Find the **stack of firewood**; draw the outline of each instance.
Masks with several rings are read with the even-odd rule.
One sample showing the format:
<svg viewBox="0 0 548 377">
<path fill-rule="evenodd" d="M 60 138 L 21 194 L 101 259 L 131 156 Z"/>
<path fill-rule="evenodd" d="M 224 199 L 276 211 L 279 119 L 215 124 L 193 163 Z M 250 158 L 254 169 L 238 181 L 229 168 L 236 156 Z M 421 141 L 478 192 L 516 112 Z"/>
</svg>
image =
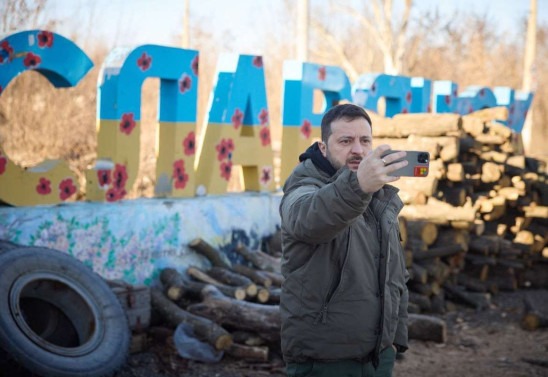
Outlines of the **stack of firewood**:
<svg viewBox="0 0 548 377">
<path fill-rule="evenodd" d="M 267 362 L 271 348 L 279 352 L 280 327 L 281 323 L 279 311 L 280 289 L 283 279 L 280 270 L 280 257 L 258 250 L 250 250 L 243 244 L 236 245 L 235 250 L 246 263 L 239 264 L 230 262 L 225 254 L 201 238 L 192 241 L 189 245 L 193 250 L 207 258 L 209 266 L 206 270 L 191 266 L 180 272 L 173 268 L 163 269 L 160 274 L 162 289 L 152 289 L 152 304 L 154 309 L 169 326 L 174 327 L 181 323 L 189 324 L 193 329 L 196 337 L 231 356 L 255 362 Z"/>
<path fill-rule="evenodd" d="M 523 286 L 548 287 L 548 281 L 548 182 L 545 161 L 524 156 L 518 135 L 498 121 L 507 119 L 507 109 L 501 107 L 481 110 L 465 116 L 454 114 L 400 114 L 391 118 L 375 117 L 373 131 L 375 144 L 390 144 L 392 149 L 423 150 L 430 152 L 431 162 L 429 175 L 425 178 L 404 178 L 394 183 L 400 190 L 400 196 L 405 204 L 401 214 L 400 228 L 411 274 L 409 283 L 411 304 L 410 310 L 420 312 L 444 312 L 454 301 L 478 308 L 489 306 L 491 295 L 501 290 L 513 290 Z"/>
<path fill-rule="evenodd" d="M 243 244 L 237 244 L 235 251 L 245 262 L 240 264 L 229 261 L 224 253 L 202 239 L 194 239 L 189 246 L 208 260 L 208 268 L 202 269 L 191 266 L 182 271 L 171 268 L 164 268 L 160 273 L 161 288 L 151 288 L 152 308 L 165 326 L 174 328 L 181 323 L 189 324 L 196 337 L 228 355 L 250 362 L 269 364 L 273 352 L 280 360 L 280 331 L 281 321 L 279 307 L 281 285 L 284 279 L 280 272 L 281 262 L 280 232 L 276 232 L 270 239 L 267 245 L 268 252 L 257 250 L 251 250 Z M 445 343 L 447 336 L 445 320 L 422 314 L 409 314 L 409 333 L 411 338 Z"/>
</svg>

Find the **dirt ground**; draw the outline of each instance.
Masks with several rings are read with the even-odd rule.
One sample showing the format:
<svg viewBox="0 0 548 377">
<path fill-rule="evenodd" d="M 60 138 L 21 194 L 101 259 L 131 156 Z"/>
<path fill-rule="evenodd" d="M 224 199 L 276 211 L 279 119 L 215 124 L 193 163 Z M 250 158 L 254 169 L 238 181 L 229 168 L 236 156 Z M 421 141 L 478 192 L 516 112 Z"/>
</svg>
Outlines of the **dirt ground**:
<svg viewBox="0 0 548 377">
<path fill-rule="evenodd" d="M 411 340 L 409 350 L 396 363 L 394 377 L 448 377 L 459 376 L 548 377 L 548 329 L 540 329 L 533 331 L 525 331 L 520 326 L 520 320 L 523 314 L 523 299 L 526 294 L 534 293 L 548 305 L 548 291 L 529 292 L 525 290 L 514 292 L 502 292 L 493 297 L 491 308 L 480 311 L 461 307 L 456 311 L 440 316 L 447 322 L 448 341 L 444 344 Z M 145 352 L 132 354 L 124 368 L 116 373 L 114 377 L 171 377 L 175 376 L 196 377 L 280 377 L 285 376 L 283 363 L 278 355 L 271 355 L 269 363 L 248 363 L 225 356 L 221 362 L 214 364 L 206 364 L 180 358 L 169 342 L 151 342 Z M 0 370 L 0 376 L 18 377 L 35 377 L 16 365 L 4 363 Z"/>
</svg>

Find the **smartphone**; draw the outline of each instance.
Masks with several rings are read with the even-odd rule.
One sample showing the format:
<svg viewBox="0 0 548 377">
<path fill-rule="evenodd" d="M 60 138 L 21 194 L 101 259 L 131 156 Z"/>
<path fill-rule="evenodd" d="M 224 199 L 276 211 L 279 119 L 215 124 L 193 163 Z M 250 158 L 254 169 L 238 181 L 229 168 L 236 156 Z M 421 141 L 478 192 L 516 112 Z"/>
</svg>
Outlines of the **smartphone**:
<svg viewBox="0 0 548 377">
<path fill-rule="evenodd" d="M 430 157 L 429 152 L 425 151 L 406 151 L 407 154 L 405 158 L 396 160 L 396 161 L 389 163 L 392 164 L 401 161 L 406 160 L 408 161 L 408 165 L 393 172 L 388 175 L 402 177 L 427 177 L 429 170 L 429 165 Z M 399 152 L 396 150 L 390 150 L 382 154 L 381 159 L 388 155 L 392 153 Z"/>
</svg>

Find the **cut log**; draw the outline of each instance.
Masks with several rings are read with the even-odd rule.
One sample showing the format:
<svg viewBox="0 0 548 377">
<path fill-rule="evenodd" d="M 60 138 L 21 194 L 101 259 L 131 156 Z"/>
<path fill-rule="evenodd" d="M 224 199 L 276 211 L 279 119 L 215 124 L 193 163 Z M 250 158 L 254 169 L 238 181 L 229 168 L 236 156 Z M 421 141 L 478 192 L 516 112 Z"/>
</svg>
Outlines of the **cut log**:
<svg viewBox="0 0 548 377">
<path fill-rule="evenodd" d="M 277 305 L 265 305 L 253 303 L 245 301 L 238 301 L 222 295 L 216 287 L 209 285 L 202 290 L 203 302 L 188 306 L 188 311 L 192 313 L 212 320 L 222 325 L 229 325 L 237 329 L 253 331 L 259 333 L 279 333 L 281 324 L 279 308 Z"/>
<path fill-rule="evenodd" d="M 410 268 L 410 280 L 412 280 L 422 284 L 426 284 L 427 283 L 428 275 L 426 269 L 417 263 L 413 263 Z"/>
<path fill-rule="evenodd" d="M 250 346 L 260 346 L 265 344 L 267 342 L 260 335 L 254 332 L 239 330 L 235 331 L 232 331 L 231 334 L 233 337 L 233 342 L 239 344 Z"/>
<path fill-rule="evenodd" d="M 272 285 L 272 280 L 261 271 L 252 268 L 244 265 L 236 264 L 231 268 L 238 273 L 247 277 L 257 284 L 263 286 L 267 288 Z"/>
<path fill-rule="evenodd" d="M 462 207 L 456 207 L 430 197 L 426 205 L 405 205 L 400 213 L 401 216 L 405 217 L 408 221 L 415 220 L 429 221 L 439 225 L 446 225 L 451 223 L 451 221 L 465 221 L 470 223 L 474 222 L 476 215 L 476 210 L 470 205 L 466 205 Z"/>
<path fill-rule="evenodd" d="M 419 306 L 421 312 L 430 312 L 431 310 L 431 301 L 429 297 L 412 291 L 409 291 L 409 301 Z"/>
<path fill-rule="evenodd" d="M 407 229 L 409 238 L 419 238 L 428 246 L 432 245 L 435 241 L 438 235 L 438 226 L 433 223 L 425 221 L 407 221 Z"/>
<path fill-rule="evenodd" d="M 521 321 L 522 327 L 527 330 L 535 330 L 539 328 L 544 328 L 548 327 L 548 311 L 547 307 L 548 297 L 548 291 L 541 290 L 534 293 L 532 292 L 527 295 L 524 299 L 524 315 Z"/>
<path fill-rule="evenodd" d="M 227 268 L 231 268 L 231 264 L 227 257 L 221 252 L 205 241 L 200 238 L 196 238 L 189 243 L 189 247 L 206 257 L 214 267 L 215 266 Z"/>
<path fill-rule="evenodd" d="M 410 135 L 429 136 L 445 136 L 449 134 L 458 135 L 462 130 L 462 121 L 460 115 L 451 113 L 435 114 L 427 114 L 415 113 L 413 114 L 396 114 L 392 118 L 401 136 L 399 137 L 406 137 Z"/>
<path fill-rule="evenodd" d="M 269 255 L 259 250 L 252 251 L 247 248 L 243 243 L 240 243 L 236 246 L 235 251 L 242 256 L 256 267 L 262 270 L 275 272 L 280 273 L 281 271 L 281 263 L 280 258 L 276 258 Z"/>
<path fill-rule="evenodd" d="M 268 361 L 269 348 L 265 346 L 252 346 L 233 343 L 225 352 L 231 356 L 240 359 L 248 360 L 253 361 Z"/>
<path fill-rule="evenodd" d="M 162 317 L 170 326 L 175 327 L 182 323 L 189 324 L 193 329 L 194 333 L 199 338 L 206 341 L 218 350 L 227 350 L 232 344 L 232 337 L 228 332 L 211 320 L 195 315 L 184 310 L 171 301 L 160 291 L 156 289 L 151 289 L 151 300 L 153 309 L 162 316 Z"/>
<path fill-rule="evenodd" d="M 270 271 L 260 271 L 269 278 L 271 279 L 273 286 L 280 287 L 281 287 L 285 279 L 281 273 L 274 272 Z"/>
<path fill-rule="evenodd" d="M 505 106 L 499 106 L 495 107 L 492 107 L 479 110 L 473 112 L 462 117 L 465 118 L 475 118 L 479 119 L 484 122 L 491 122 L 494 120 L 499 120 L 506 121 L 508 118 L 508 108 Z"/>
<path fill-rule="evenodd" d="M 412 255 L 415 260 L 432 259 L 430 258 L 447 257 L 452 256 L 456 254 L 461 253 L 467 251 L 460 245 L 446 245 L 448 246 L 443 246 L 431 248 L 424 252 L 417 252 Z"/>
<path fill-rule="evenodd" d="M 491 304 L 491 295 L 488 293 L 476 293 L 468 292 L 458 286 L 447 283 L 443 286 L 448 298 L 456 302 L 460 302 L 461 303 L 480 310 L 488 308 Z"/>
<path fill-rule="evenodd" d="M 503 169 L 501 165 L 496 163 L 490 162 L 485 162 L 482 166 L 481 181 L 485 183 L 490 183 L 499 181 L 503 173 Z"/>
<path fill-rule="evenodd" d="M 425 341 L 433 341 L 439 343 L 445 343 L 447 340 L 447 329 L 446 322 L 439 318 L 427 315 L 419 314 L 408 314 L 408 334 L 410 339 L 413 339 Z"/>
<path fill-rule="evenodd" d="M 203 283 L 213 285 L 219 288 L 225 295 L 233 297 L 239 300 L 244 300 L 247 294 L 245 288 L 228 286 L 211 277 L 201 270 L 195 267 L 187 267 L 187 274 L 197 280 Z"/>
<path fill-rule="evenodd" d="M 215 279 L 220 282 L 228 285 L 233 286 L 244 288 L 246 292 L 246 296 L 253 297 L 257 296 L 258 289 L 257 285 L 251 281 L 248 277 L 242 275 L 229 269 L 221 267 L 213 267 L 207 271 L 207 274 Z"/>
</svg>

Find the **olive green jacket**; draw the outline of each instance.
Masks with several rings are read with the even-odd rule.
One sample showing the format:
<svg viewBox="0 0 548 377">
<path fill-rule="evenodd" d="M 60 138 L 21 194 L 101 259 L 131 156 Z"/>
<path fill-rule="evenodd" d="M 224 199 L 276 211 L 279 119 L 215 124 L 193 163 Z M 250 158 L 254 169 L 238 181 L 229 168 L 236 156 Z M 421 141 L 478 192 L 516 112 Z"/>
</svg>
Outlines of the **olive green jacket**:
<svg viewBox="0 0 548 377">
<path fill-rule="evenodd" d="M 387 185 L 373 195 L 364 193 L 359 186 L 356 174 L 344 166 L 332 177 L 318 170 L 309 158 L 299 165 L 284 184 L 284 194 L 280 206 L 283 254 L 282 270 L 285 280 L 282 288 L 280 308 L 282 320 L 281 339 L 285 362 L 303 362 L 309 360 L 340 360 L 345 359 L 378 360 L 379 351 L 395 343 L 402 352 L 407 348 L 407 314 L 408 292 L 406 285 L 408 277 L 401 243 L 397 216 L 403 205 L 394 187 Z"/>
</svg>

